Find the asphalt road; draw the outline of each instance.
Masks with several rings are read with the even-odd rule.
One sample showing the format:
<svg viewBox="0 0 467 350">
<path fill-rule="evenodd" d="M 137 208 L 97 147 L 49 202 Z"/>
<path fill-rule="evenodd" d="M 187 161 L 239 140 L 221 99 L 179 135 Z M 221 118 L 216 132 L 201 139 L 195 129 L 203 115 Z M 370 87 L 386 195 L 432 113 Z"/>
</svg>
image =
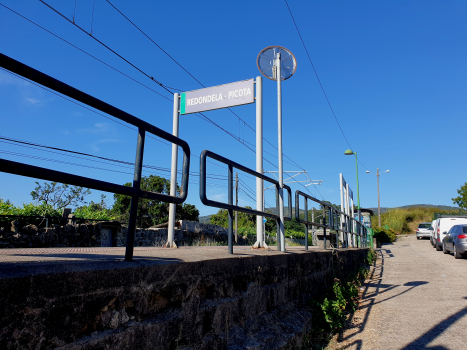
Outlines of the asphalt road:
<svg viewBox="0 0 467 350">
<path fill-rule="evenodd" d="M 343 333 L 338 348 L 357 349 L 467 349 L 467 259 L 454 259 L 453 255 L 446 255 L 435 250 L 427 240 L 417 240 L 414 235 L 399 238 L 394 244 L 383 245 L 379 252 L 379 258 L 366 284 L 362 286 L 363 290 L 362 303 L 352 320 L 352 326 Z"/>
</svg>

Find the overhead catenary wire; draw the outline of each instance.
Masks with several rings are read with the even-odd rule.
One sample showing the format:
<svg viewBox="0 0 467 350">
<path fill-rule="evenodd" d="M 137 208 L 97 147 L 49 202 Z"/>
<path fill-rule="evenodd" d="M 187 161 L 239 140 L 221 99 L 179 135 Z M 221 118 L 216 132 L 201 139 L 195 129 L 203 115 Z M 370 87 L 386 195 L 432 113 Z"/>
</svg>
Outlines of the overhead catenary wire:
<svg viewBox="0 0 467 350">
<path fill-rule="evenodd" d="M 133 175 L 133 172 L 127 172 L 119 170 L 104 168 L 93 166 L 72 162 L 70 162 L 33 155 L 9 151 L 0 149 L 0 153 L 10 155 L 17 157 L 22 157 L 37 160 L 57 163 L 67 165 L 89 168 L 97 170 L 118 173 L 122 174 Z M 160 169 L 162 171 L 146 170 L 149 167 L 143 167 L 143 172 L 157 175 L 165 180 L 170 181 L 161 171 L 170 172 L 169 170 Z M 228 186 L 211 181 L 207 181 L 209 185 L 215 187 L 224 188 Z M 199 181 L 191 180 L 189 184 L 199 185 Z M 134 169 L 129 167 L 125 167 L 128 169 Z M 102 164 L 108 164 L 107 162 Z"/>
<path fill-rule="evenodd" d="M 44 152 L 45 151 L 57 154 L 64 155 L 59 152 L 72 153 L 70 154 L 64 154 L 70 156 L 77 158 L 101 163 L 106 164 L 119 166 L 119 164 L 133 166 L 129 169 L 133 169 L 135 163 L 110 158 L 98 156 L 86 153 L 69 150 L 61 148 L 43 145 L 12 138 L 0 136 L 0 142 L 11 144 L 16 144 L 16 145 L 34 149 L 41 148 L 45 148 Z M 221 180 L 227 180 L 227 175 L 211 174 L 207 174 L 206 178 L 210 179 Z M 168 168 L 167 168 L 143 164 L 143 168 L 152 169 L 167 172 L 172 171 Z M 199 177 L 199 173 L 195 172 L 190 172 L 190 176 L 194 176 Z M 98 161 L 94 159 L 88 159 L 80 156 L 84 156 L 99 159 Z M 183 172 L 179 169 L 178 173 L 180 174 Z M 112 164 L 107 162 L 113 162 L 118 164 Z"/>
</svg>

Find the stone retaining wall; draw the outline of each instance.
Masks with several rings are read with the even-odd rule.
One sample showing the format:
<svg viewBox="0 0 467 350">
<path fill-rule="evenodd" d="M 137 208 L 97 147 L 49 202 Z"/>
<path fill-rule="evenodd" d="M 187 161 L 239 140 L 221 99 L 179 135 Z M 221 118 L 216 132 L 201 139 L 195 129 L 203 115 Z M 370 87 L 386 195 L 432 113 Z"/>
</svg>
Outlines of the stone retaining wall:
<svg viewBox="0 0 467 350">
<path fill-rule="evenodd" d="M 153 350 L 172 349 L 291 349 L 300 348 L 304 336 L 311 327 L 312 315 L 306 304 L 311 298 L 332 285 L 335 276 L 333 268 L 337 255 L 339 263 L 348 273 L 364 264 L 368 249 L 350 249 L 337 251 L 295 251 L 257 255 L 243 254 L 193 262 L 180 262 L 175 259 L 141 261 L 137 263 L 113 263 L 100 268 L 93 266 L 86 270 L 63 266 L 52 272 L 42 265 L 31 273 L 31 265 L 21 268 L 23 272 L 4 271 L 0 281 L 0 349 L 40 349 L 58 348 L 64 350 L 118 349 L 149 349 Z"/>
</svg>

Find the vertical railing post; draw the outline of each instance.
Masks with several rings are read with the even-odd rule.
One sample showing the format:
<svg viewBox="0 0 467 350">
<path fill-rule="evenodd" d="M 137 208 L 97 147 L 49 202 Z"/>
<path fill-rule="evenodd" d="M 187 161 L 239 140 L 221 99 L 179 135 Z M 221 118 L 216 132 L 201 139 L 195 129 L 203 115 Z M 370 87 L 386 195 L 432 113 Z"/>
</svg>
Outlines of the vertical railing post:
<svg viewBox="0 0 467 350">
<path fill-rule="evenodd" d="M 280 218 L 280 216 L 277 220 L 276 218 L 276 230 L 277 246 L 277 250 L 280 251 L 281 251 L 281 238 L 282 240 L 280 226 L 281 225 Z M 279 192 L 280 188 L 279 185 L 276 185 L 276 206 L 279 213 L 280 200 L 279 202 Z"/>
<path fill-rule="evenodd" d="M 324 245 L 324 249 L 326 249 L 326 208 L 323 204 L 322 206 L 322 210 L 323 222 L 322 220 L 323 228 L 323 232 L 324 240 L 323 238 Z"/>
<path fill-rule="evenodd" d="M 308 250 L 308 213 L 307 198 L 304 198 L 305 220 L 306 224 L 305 225 L 305 250 Z"/>
<path fill-rule="evenodd" d="M 228 168 L 228 203 L 230 207 L 228 210 L 228 252 L 229 254 L 233 254 L 233 201 L 233 167 L 229 163 Z"/>
<path fill-rule="evenodd" d="M 130 213 L 126 243 L 125 260 L 131 262 L 133 259 L 133 251 L 135 235 L 136 223 L 138 208 L 139 195 L 138 193 L 132 197 L 131 202 L 130 209 Z M 139 192 L 141 183 L 141 177 L 143 161 L 144 147 L 145 134 L 145 130 L 138 128 L 138 134 L 136 156 L 135 163 L 133 184 L 133 188 Z"/>
</svg>

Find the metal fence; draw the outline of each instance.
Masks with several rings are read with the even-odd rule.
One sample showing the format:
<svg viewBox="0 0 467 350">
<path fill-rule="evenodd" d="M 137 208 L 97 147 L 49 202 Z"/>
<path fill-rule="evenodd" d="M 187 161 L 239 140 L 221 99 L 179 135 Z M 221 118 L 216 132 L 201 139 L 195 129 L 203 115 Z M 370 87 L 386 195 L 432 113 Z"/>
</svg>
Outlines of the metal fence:
<svg viewBox="0 0 467 350">
<path fill-rule="evenodd" d="M 280 217 L 278 214 L 241 207 L 233 204 L 233 168 L 254 176 L 275 185 L 276 187 L 276 205 L 279 209 L 279 197 L 278 193 L 279 189 L 279 182 L 253 170 L 210 151 L 205 150 L 201 153 L 200 160 L 200 200 L 204 205 L 228 210 L 228 250 L 229 254 L 233 254 L 233 211 L 243 212 L 249 214 L 258 215 L 275 219 L 277 224 L 277 246 L 280 251 L 281 242 L 279 233 Z M 208 157 L 225 164 L 228 166 L 228 203 L 220 202 L 207 199 L 206 184 L 206 161 Z M 284 217 L 285 220 L 292 220 L 292 201 L 291 188 L 285 184 L 283 187 L 288 192 L 288 199 L 289 217 Z"/>
<path fill-rule="evenodd" d="M 134 173 L 133 186 L 129 187 L 108 182 L 48 169 L 8 160 L 0 159 L 0 168 L 3 172 L 46 180 L 59 182 L 119 194 L 132 196 L 126 245 L 125 260 L 132 262 L 138 200 L 144 198 L 178 204 L 182 203 L 186 200 L 188 191 L 190 153 L 190 149 L 187 142 L 164 131 L 155 126 L 83 92 L 45 74 L 0 53 L 0 66 L 16 74 L 24 77 L 41 85 L 121 120 L 138 128 L 138 133 Z M 140 186 L 143 160 L 145 137 L 146 131 L 181 147 L 184 153 L 181 189 L 179 197 L 141 190 Z"/>
<path fill-rule="evenodd" d="M 352 246 L 366 246 L 367 229 L 363 224 L 351 216 L 346 214 L 335 208 L 329 203 L 321 201 L 309 195 L 297 190 L 295 194 L 295 217 L 297 221 L 305 225 L 305 249 L 308 250 L 308 232 L 309 226 L 322 228 L 324 236 L 324 247 L 326 247 L 326 230 L 329 230 L 330 241 L 332 242 L 332 235 L 331 231 L 335 231 L 335 238 L 334 242 L 336 249 L 339 245 L 339 233 L 342 233 L 343 237 L 343 247 L 347 248 L 349 244 L 349 238 Z M 323 210 L 322 223 L 313 222 L 308 220 L 308 200 L 310 200 L 321 205 Z M 300 219 L 300 197 L 304 197 L 304 219 Z"/>
</svg>

